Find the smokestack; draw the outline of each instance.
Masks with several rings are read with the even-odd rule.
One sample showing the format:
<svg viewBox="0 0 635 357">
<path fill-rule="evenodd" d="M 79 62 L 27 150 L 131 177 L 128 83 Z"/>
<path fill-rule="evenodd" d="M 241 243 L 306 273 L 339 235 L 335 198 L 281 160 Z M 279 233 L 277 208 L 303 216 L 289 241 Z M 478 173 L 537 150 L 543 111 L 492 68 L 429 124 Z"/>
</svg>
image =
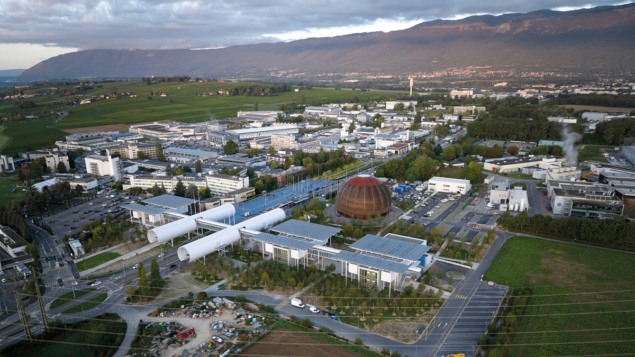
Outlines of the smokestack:
<svg viewBox="0 0 635 357">
<path fill-rule="evenodd" d="M 578 159 L 578 155 L 576 143 L 583 137 L 581 135 L 575 132 L 571 131 L 568 125 L 564 125 L 561 131 L 561 135 L 563 139 L 564 143 L 563 149 L 565 156 L 566 160 L 566 164 L 573 166 L 577 165 Z"/>
</svg>

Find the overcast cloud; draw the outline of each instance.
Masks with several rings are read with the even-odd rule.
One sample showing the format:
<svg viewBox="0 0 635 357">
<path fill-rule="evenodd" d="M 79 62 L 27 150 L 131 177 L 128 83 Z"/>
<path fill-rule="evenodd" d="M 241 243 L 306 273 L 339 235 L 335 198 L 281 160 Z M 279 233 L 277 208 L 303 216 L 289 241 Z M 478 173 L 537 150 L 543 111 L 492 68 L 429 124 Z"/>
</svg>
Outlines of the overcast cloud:
<svg viewBox="0 0 635 357">
<path fill-rule="evenodd" d="M 236 45 L 280 41 L 289 41 L 311 37 L 334 36 L 358 32 L 389 31 L 407 28 L 421 22 L 437 19 L 456 19 L 475 14 L 499 14 L 513 12 L 526 12 L 544 9 L 568 10 L 601 5 L 624 4 L 618 1 L 598 0 L 591 3 L 587 0 L 487 0 L 436 1 L 422 0 L 382 1 L 372 0 L 299 0 L 293 1 L 271 0 L 227 0 L 205 1 L 154 0 L 0 0 L 0 69 L 15 68 L 26 68 L 39 62 L 44 57 L 82 49 L 137 49 L 216 48 Z M 43 46 L 50 47 L 42 52 Z"/>
</svg>

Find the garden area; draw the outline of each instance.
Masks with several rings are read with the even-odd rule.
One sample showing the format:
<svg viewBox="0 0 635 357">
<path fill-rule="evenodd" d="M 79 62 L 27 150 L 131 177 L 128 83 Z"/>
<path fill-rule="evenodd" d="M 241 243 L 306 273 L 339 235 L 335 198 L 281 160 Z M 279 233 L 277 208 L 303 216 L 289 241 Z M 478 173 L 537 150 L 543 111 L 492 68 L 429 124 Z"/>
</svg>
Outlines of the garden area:
<svg viewBox="0 0 635 357">
<path fill-rule="evenodd" d="M 32 343 L 24 340 L 18 342 L 1 350 L 0 355 L 5 356 L 61 357 L 83 357 L 87 356 L 102 357 L 109 357 L 113 355 L 121 344 L 125 336 L 127 325 L 117 314 L 107 313 L 82 321 L 67 324 L 63 324 L 58 320 L 49 322 L 50 331 L 34 336 Z"/>
<path fill-rule="evenodd" d="M 488 327 L 489 334 L 481 338 L 481 344 L 491 356 L 515 355 L 550 356 L 575 355 L 631 355 L 635 353 L 635 335 L 632 312 L 635 308 L 632 291 L 635 279 L 635 258 L 630 254 L 525 237 L 514 237 L 507 240 L 485 275 L 484 280 L 513 287 L 513 299 L 521 299 L 507 304 L 513 308 L 503 311 L 503 321 Z"/>
<path fill-rule="evenodd" d="M 273 260 L 268 260 L 252 268 L 241 267 L 238 271 L 238 276 L 237 280 L 231 279 L 228 283 L 228 288 L 235 290 L 242 290 L 265 289 L 276 294 L 286 296 L 290 295 L 315 282 L 326 273 L 320 270 L 314 265 L 307 267 L 301 265 L 298 267 L 291 267 Z M 333 266 L 326 269 L 333 269 L 336 267 Z"/>
<path fill-rule="evenodd" d="M 431 289 L 425 290 L 425 285 L 421 284 L 415 289 L 411 286 L 406 286 L 403 292 L 392 290 L 389 294 L 388 287 L 380 291 L 374 287 L 366 289 L 360 286 L 357 280 L 338 275 L 329 275 L 320 282 L 303 293 L 302 298 L 305 303 L 329 310 L 338 314 L 339 320 L 350 325 L 387 336 L 405 342 L 416 338 L 414 332 L 419 324 L 429 322 L 443 303 L 440 293 L 434 293 Z M 402 328 L 405 323 L 407 328 Z"/>
</svg>

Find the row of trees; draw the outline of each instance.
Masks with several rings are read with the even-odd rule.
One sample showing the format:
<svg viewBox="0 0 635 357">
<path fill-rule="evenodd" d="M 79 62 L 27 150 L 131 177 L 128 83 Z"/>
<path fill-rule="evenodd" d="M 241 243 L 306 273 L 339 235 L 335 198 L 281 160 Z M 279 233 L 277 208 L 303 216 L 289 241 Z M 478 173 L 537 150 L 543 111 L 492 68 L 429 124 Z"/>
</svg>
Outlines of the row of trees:
<svg viewBox="0 0 635 357">
<path fill-rule="evenodd" d="M 507 211 L 502 214 L 498 220 L 498 224 L 504 228 L 513 231 L 545 236 L 572 241 L 580 241 L 603 245 L 628 249 L 635 249 L 635 222 L 631 222 L 626 218 L 619 216 L 612 219 L 588 219 L 576 217 L 562 218 L 557 219 L 544 215 L 539 215 L 529 216 L 525 210 L 516 216 L 514 216 Z"/>
<path fill-rule="evenodd" d="M 34 216 L 47 211 L 52 208 L 62 205 L 68 206 L 74 198 L 80 197 L 84 189 L 80 186 L 72 188 L 69 182 L 62 182 L 44 188 L 42 192 L 38 192 L 32 185 L 27 185 L 27 196 L 19 200 L 12 200 L 8 207 L 12 211 L 23 215 Z"/>
<path fill-rule="evenodd" d="M 561 140 L 562 124 L 545 120 L 530 120 L 527 118 L 520 118 L 512 116 L 501 116 L 497 117 L 478 120 L 468 124 L 468 135 L 475 138 L 481 138 L 505 140 L 537 141 L 542 140 Z M 577 124 L 569 124 L 573 126 L 573 131 L 577 132 L 582 135 L 584 132 L 584 127 Z"/>
<path fill-rule="evenodd" d="M 327 153 L 322 149 L 317 153 L 313 154 L 301 152 L 296 152 L 293 156 L 286 159 L 284 167 L 285 171 L 292 165 L 305 167 L 303 174 L 311 176 L 321 174 L 325 172 L 356 161 L 353 157 L 345 153 L 344 148 L 339 149 Z"/>
<path fill-rule="evenodd" d="M 159 77 L 143 77 L 141 78 L 141 82 L 146 83 L 144 84 L 149 85 L 153 83 L 158 83 L 183 82 L 187 82 L 192 77 L 188 76 L 177 76 L 171 77 L 161 76 Z"/>
<path fill-rule="evenodd" d="M 509 298 L 508 303 L 503 307 L 502 316 L 498 321 L 490 323 L 487 327 L 487 334 L 481 337 L 479 341 L 479 345 L 483 350 L 487 352 L 487 356 L 494 357 L 504 357 L 507 353 L 508 345 L 515 339 L 514 334 L 519 326 L 531 294 L 531 289 L 527 288 L 522 288 L 514 293 L 513 297 Z"/>
<path fill-rule="evenodd" d="M 157 295 L 161 292 L 161 289 L 165 284 L 160 272 L 160 268 L 155 257 L 151 261 L 150 273 L 149 278 L 143 264 L 139 264 L 137 269 L 138 289 L 136 289 L 130 285 L 126 287 L 125 292 L 129 299 L 134 300 L 146 301 Z"/>
<path fill-rule="evenodd" d="M 23 238 L 29 242 L 32 242 L 32 238 L 30 232 L 26 223 L 23 216 L 19 212 L 15 210 L 10 207 L 0 207 L 0 223 L 1 225 L 10 227 L 20 234 Z"/>
<path fill-rule="evenodd" d="M 593 106 L 616 107 L 624 107 L 635 108 L 635 97 L 632 95 L 620 95 L 598 94 L 573 94 L 569 95 L 561 94 L 552 101 L 559 105 L 584 105 Z"/>
<path fill-rule="evenodd" d="M 244 85 L 235 87 L 228 90 L 228 96 L 268 96 L 275 93 L 287 92 L 291 91 L 291 86 L 284 84 L 280 84 L 269 86 L 267 85 L 256 84 L 252 85 Z"/>
<path fill-rule="evenodd" d="M 635 118 L 625 118 L 623 119 L 618 119 L 602 122 L 597 124 L 594 136 L 601 142 L 611 145 L 633 144 L 633 138 L 635 138 Z"/>
<path fill-rule="evenodd" d="M 314 282 L 325 273 L 319 270 L 314 264 L 307 268 L 302 267 L 298 268 L 291 267 L 285 264 L 278 263 L 274 260 L 268 260 L 251 269 L 245 269 L 244 266 L 239 269 L 239 279 L 243 286 L 264 286 L 267 290 L 272 291 L 277 287 L 284 289 L 292 289 L 305 287 Z"/>
</svg>

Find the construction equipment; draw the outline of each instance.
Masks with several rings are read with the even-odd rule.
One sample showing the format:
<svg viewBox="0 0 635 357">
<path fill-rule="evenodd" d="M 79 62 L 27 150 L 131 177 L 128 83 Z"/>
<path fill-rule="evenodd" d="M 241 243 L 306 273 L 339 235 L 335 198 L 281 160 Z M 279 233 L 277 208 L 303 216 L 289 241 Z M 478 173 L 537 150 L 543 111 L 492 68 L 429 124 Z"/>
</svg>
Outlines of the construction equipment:
<svg viewBox="0 0 635 357">
<path fill-rule="evenodd" d="M 590 172 L 580 176 L 581 179 L 586 180 L 590 182 L 594 182 L 595 180 L 592 178 L 590 178 L 588 177 L 593 175 L 598 171 L 592 171 Z"/>
</svg>

